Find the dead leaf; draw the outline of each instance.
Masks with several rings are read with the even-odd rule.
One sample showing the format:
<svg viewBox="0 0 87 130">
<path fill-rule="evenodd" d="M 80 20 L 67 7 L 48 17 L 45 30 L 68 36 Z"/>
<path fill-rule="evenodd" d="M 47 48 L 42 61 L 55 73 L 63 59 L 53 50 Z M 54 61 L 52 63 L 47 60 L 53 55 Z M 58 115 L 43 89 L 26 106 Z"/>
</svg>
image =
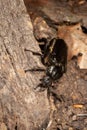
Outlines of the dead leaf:
<svg viewBox="0 0 87 130">
<path fill-rule="evenodd" d="M 33 30 L 35 38 L 38 40 L 45 39 L 43 40 L 48 39 L 52 39 L 50 38 L 55 37 L 56 33 L 55 30 L 51 29 L 47 24 L 45 20 L 41 17 L 36 17 L 35 21 L 34 19 L 33 27 L 34 31 Z"/>
<path fill-rule="evenodd" d="M 77 25 L 67 26 L 66 25 L 60 26 L 58 28 L 58 37 L 62 39 L 66 42 L 68 49 L 68 58 L 66 59 L 71 60 L 73 56 L 77 56 L 77 63 L 81 70 L 82 69 L 87 69 L 87 36 L 86 34 L 82 32 L 82 29 L 80 24 L 75 24 Z"/>
</svg>

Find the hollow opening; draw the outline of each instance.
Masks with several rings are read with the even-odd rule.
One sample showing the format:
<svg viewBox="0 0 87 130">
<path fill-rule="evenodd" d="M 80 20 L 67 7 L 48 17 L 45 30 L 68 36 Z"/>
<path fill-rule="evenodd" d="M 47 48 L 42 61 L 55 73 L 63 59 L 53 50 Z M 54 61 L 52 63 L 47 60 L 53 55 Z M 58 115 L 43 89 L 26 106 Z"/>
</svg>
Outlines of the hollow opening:
<svg viewBox="0 0 87 130">
<path fill-rule="evenodd" d="M 45 44 L 40 44 L 39 46 L 41 50 L 42 54 L 44 54 Z"/>
<path fill-rule="evenodd" d="M 86 35 L 87 33 L 87 28 L 83 26 L 81 26 L 82 30 Z"/>
</svg>

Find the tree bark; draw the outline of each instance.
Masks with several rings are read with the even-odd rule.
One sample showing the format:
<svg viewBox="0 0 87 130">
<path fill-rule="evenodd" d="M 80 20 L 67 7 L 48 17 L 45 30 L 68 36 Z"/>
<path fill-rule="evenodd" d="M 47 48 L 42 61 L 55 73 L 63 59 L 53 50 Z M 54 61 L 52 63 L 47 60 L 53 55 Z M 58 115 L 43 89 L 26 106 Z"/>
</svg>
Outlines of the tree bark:
<svg viewBox="0 0 87 130">
<path fill-rule="evenodd" d="M 37 43 L 33 36 L 33 30 L 31 22 L 29 16 L 26 12 L 26 10 L 24 4 L 22 0 L 0 0 L 0 130 L 33 130 L 40 129 L 41 125 L 43 125 L 43 122 L 47 122 L 49 115 L 50 110 L 49 107 L 49 103 L 47 97 L 47 91 L 40 93 L 34 90 L 34 86 L 35 87 L 39 84 L 39 80 L 41 75 L 38 73 L 31 73 L 33 72 L 25 73 L 25 69 L 30 69 L 37 66 L 41 67 L 42 65 L 40 62 L 39 57 L 35 56 L 33 56 L 31 52 L 25 52 L 24 50 L 25 48 L 36 51 L 40 51 Z"/>
</svg>

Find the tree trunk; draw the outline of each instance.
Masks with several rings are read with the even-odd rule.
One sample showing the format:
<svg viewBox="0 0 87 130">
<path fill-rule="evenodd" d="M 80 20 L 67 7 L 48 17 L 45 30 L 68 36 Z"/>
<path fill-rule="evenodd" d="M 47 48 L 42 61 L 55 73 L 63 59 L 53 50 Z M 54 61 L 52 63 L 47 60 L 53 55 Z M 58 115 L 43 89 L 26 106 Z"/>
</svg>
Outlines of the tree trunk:
<svg viewBox="0 0 87 130">
<path fill-rule="evenodd" d="M 40 129 L 41 125 L 43 125 L 42 123 L 48 120 L 50 110 L 49 107 L 49 103 L 47 97 L 47 91 L 40 93 L 34 90 L 34 86 L 35 87 L 39 84 L 40 74 L 38 73 L 31 73 L 33 72 L 25 73 L 25 69 L 30 69 L 36 66 L 42 67 L 38 56 L 33 56 L 31 52 L 25 52 L 24 50 L 25 48 L 36 51 L 40 51 L 37 43 L 33 36 L 33 30 L 31 22 L 24 5 L 23 0 L 0 0 L 0 130 L 33 130 Z"/>
</svg>

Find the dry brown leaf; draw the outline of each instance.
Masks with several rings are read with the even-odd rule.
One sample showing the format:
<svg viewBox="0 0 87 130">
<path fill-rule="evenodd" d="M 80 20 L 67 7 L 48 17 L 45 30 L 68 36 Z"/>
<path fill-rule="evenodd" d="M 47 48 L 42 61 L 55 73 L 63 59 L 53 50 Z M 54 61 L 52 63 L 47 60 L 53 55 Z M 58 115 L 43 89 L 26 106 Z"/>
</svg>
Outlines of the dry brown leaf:
<svg viewBox="0 0 87 130">
<path fill-rule="evenodd" d="M 58 29 L 58 37 L 64 40 L 66 43 L 68 47 L 68 60 L 72 60 L 70 59 L 74 56 L 77 56 L 78 61 L 77 62 L 79 63 L 77 63 L 81 70 L 82 69 L 87 69 L 87 35 L 84 33 L 83 32 L 80 24 L 76 24 L 78 25 L 66 26 L 67 25 L 59 26 Z"/>
<path fill-rule="evenodd" d="M 41 17 L 36 17 L 36 18 L 33 23 L 34 35 L 37 40 L 46 39 L 51 39 L 51 37 L 55 37 L 56 32 L 54 32 L 54 30 L 49 27 L 45 20 Z M 40 42 L 40 44 L 41 44 L 41 43 Z"/>
</svg>

